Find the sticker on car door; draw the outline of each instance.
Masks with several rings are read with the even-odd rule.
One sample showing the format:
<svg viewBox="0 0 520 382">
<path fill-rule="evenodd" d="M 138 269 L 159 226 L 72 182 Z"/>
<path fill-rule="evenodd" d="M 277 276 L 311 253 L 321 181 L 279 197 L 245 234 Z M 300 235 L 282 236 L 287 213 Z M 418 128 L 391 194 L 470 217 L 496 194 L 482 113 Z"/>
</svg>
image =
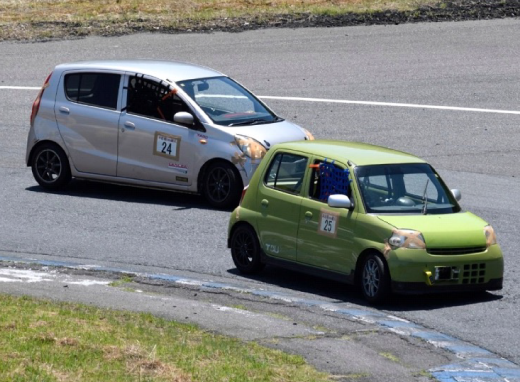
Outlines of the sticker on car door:
<svg viewBox="0 0 520 382">
<path fill-rule="evenodd" d="M 339 220 L 340 213 L 329 211 L 321 208 L 320 212 L 318 230 L 318 234 L 334 238 L 337 236 L 337 231 Z"/>
<path fill-rule="evenodd" d="M 173 160 L 177 161 L 179 158 L 179 146 L 180 148 L 181 137 L 160 132 L 155 132 L 154 145 L 154 155 L 161 156 Z"/>
</svg>

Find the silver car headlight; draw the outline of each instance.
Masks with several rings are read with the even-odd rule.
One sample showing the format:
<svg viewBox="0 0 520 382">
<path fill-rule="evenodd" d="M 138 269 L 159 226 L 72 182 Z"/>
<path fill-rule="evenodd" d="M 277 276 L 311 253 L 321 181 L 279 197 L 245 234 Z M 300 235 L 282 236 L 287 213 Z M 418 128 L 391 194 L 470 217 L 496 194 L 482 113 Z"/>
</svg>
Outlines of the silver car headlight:
<svg viewBox="0 0 520 382">
<path fill-rule="evenodd" d="M 491 225 L 488 225 L 484 227 L 484 232 L 486 239 L 486 245 L 488 248 L 492 245 L 497 244 L 497 240 L 495 232 Z"/>
<path fill-rule="evenodd" d="M 261 143 L 254 139 L 250 137 L 239 135 L 235 135 L 235 141 L 239 149 L 248 157 L 254 160 L 258 160 L 262 159 L 265 155 L 267 151 L 265 147 Z"/>
<path fill-rule="evenodd" d="M 311 140 L 309 141 L 315 140 L 315 138 L 311 132 L 304 128 L 301 129 L 304 131 L 305 135 L 305 140 Z"/>
<path fill-rule="evenodd" d="M 399 230 L 394 230 L 392 236 L 388 240 L 388 242 L 393 249 L 399 248 L 418 249 L 425 249 L 426 247 L 424 238 L 421 232 L 413 230 L 405 229 Z"/>
</svg>

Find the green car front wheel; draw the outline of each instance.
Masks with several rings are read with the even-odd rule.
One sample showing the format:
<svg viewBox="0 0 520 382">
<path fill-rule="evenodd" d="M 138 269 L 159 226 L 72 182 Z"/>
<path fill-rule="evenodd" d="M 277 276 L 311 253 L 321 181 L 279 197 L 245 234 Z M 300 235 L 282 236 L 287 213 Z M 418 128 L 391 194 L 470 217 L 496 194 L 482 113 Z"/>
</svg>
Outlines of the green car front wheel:
<svg viewBox="0 0 520 382">
<path fill-rule="evenodd" d="M 380 303 L 390 294 L 390 278 L 389 273 L 382 259 L 378 255 L 371 253 L 364 260 L 362 267 L 361 282 L 362 292 L 365 299 L 371 303 Z"/>
</svg>

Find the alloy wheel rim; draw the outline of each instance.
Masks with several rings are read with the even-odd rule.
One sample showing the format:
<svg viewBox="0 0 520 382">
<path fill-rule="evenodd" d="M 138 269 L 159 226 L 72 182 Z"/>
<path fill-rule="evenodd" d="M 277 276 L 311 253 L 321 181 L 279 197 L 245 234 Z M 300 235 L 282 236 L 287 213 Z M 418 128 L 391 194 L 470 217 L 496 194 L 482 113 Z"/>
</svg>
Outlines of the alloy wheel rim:
<svg viewBox="0 0 520 382">
<path fill-rule="evenodd" d="M 231 182 L 229 176 L 225 170 L 221 168 L 216 168 L 209 174 L 208 181 L 208 187 L 209 193 L 211 197 L 214 201 L 220 202 L 226 199 L 229 194 L 230 190 L 230 184 Z"/>
<path fill-rule="evenodd" d="M 252 261 L 253 256 L 252 255 L 252 241 L 249 234 L 242 232 L 237 235 L 235 243 L 235 252 L 237 256 L 237 260 L 240 264 L 244 266 L 248 266 Z"/>
<path fill-rule="evenodd" d="M 366 263 L 364 268 L 363 275 L 363 284 L 364 290 L 367 296 L 374 297 L 377 293 L 379 289 L 380 283 L 380 276 L 379 267 L 377 263 L 374 259 L 369 259 Z"/>
<path fill-rule="evenodd" d="M 36 162 L 36 167 L 37 173 L 41 180 L 48 183 L 53 183 L 60 177 L 62 168 L 60 159 L 58 155 L 55 151 L 51 150 L 44 150 L 38 155 Z"/>
</svg>

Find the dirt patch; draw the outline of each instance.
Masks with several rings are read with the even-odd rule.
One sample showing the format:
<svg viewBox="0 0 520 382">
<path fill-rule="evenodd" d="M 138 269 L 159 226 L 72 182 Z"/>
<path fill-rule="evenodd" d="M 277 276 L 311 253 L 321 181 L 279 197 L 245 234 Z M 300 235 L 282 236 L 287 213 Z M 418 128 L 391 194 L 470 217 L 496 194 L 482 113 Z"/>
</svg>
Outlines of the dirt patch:
<svg viewBox="0 0 520 382">
<path fill-rule="evenodd" d="M 108 21 L 94 21 L 82 23 L 76 22 L 36 22 L 25 24 L 13 24 L 3 25 L 0 31 L 0 41 L 10 40 L 25 41 L 43 41 L 80 38 L 93 35 L 104 36 L 113 36 L 144 32 L 175 33 L 212 32 L 216 31 L 237 32 L 267 28 L 337 27 L 342 26 L 367 25 L 380 25 L 427 22 L 477 20 L 520 17 L 520 0 L 462 0 L 442 3 L 436 6 L 419 8 L 411 11 L 396 11 L 392 10 L 361 13 L 348 13 L 337 15 L 320 15 L 309 13 L 302 13 L 252 16 L 206 20 L 202 21 L 186 19 L 174 26 L 167 25 L 164 20 L 148 19 L 141 19 L 120 22 Z"/>
</svg>

